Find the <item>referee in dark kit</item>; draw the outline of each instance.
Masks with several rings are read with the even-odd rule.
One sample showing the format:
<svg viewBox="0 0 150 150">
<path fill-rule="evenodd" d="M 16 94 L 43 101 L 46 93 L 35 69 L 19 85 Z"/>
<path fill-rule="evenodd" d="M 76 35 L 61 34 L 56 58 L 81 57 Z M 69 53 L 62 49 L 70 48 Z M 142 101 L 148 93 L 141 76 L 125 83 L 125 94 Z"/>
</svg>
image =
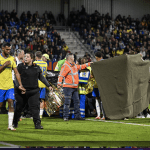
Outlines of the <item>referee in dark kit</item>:
<svg viewBox="0 0 150 150">
<path fill-rule="evenodd" d="M 20 119 L 21 113 L 28 102 L 29 107 L 29 111 L 30 110 L 33 117 L 33 121 L 35 126 L 35 129 L 43 129 L 42 125 L 41 127 L 41 122 L 39 114 L 40 110 L 40 96 L 38 84 L 38 79 L 46 85 L 51 91 L 52 89 L 52 88 L 46 79 L 42 74 L 42 72 L 39 66 L 33 63 L 33 57 L 34 57 L 33 53 L 29 53 L 31 52 L 25 54 L 25 63 L 23 63 L 19 64 L 17 68 L 21 78 L 22 83 L 23 87 L 27 90 L 25 92 L 21 92 L 19 89 L 19 85 L 16 79 L 15 83 L 16 81 L 15 89 L 16 107 L 15 109 L 13 123 L 14 128 L 17 128 L 19 119 Z"/>
</svg>

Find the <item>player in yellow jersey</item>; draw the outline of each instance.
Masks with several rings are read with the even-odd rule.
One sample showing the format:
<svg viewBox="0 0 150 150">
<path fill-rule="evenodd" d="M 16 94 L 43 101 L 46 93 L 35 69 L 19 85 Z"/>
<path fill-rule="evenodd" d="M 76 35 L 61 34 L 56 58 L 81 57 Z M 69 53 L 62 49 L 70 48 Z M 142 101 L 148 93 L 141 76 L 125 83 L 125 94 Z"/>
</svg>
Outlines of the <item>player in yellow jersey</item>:
<svg viewBox="0 0 150 150">
<path fill-rule="evenodd" d="M 35 59 L 37 60 L 33 62 L 36 63 L 39 67 L 40 65 L 40 67 L 42 71 L 43 76 L 46 77 L 47 67 L 47 62 L 46 62 L 42 60 L 41 61 L 42 55 L 43 54 L 39 51 L 38 50 L 35 54 Z M 44 103 L 46 92 L 46 88 L 45 84 L 44 84 L 40 81 L 38 81 L 39 86 L 40 90 L 40 97 L 41 101 L 40 106 L 40 117 L 41 119 L 43 114 L 44 108 Z"/>
<path fill-rule="evenodd" d="M 8 114 L 8 130 L 17 130 L 15 129 L 14 129 L 12 124 L 14 113 L 13 100 L 15 100 L 14 95 L 14 86 L 12 78 L 12 69 L 14 70 L 15 74 L 16 77 L 20 86 L 19 87 L 20 90 L 22 90 L 22 94 L 25 93 L 25 89 L 23 87 L 21 82 L 20 75 L 17 70 L 15 60 L 14 62 L 14 57 L 13 57 L 9 55 L 10 53 L 11 47 L 10 43 L 4 43 L 3 47 L 2 48 L 3 51 L 2 52 L 0 55 L 0 111 L 4 101 L 7 100 L 8 102 L 9 111 Z"/>
</svg>

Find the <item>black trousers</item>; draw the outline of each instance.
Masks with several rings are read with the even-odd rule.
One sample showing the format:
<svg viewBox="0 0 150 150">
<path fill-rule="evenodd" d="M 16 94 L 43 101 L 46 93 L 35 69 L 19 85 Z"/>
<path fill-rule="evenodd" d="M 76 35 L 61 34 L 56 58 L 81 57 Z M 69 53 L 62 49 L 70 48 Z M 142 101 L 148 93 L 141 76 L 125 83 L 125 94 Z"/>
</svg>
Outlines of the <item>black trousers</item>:
<svg viewBox="0 0 150 150">
<path fill-rule="evenodd" d="M 93 98 L 92 93 L 90 93 L 86 95 L 88 102 L 89 109 L 92 111 L 95 109 L 95 99 L 93 102 Z"/>
<path fill-rule="evenodd" d="M 18 123 L 19 119 L 20 119 L 21 113 L 28 102 L 29 109 L 33 117 L 33 122 L 36 123 L 36 122 L 40 122 L 40 118 L 39 114 L 40 110 L 40 102 L 39 97 L 40 99 L 39 89 L 31 90 L 26 92 L 26 94 L 21 94 L 21 91 L 17 89 L 15 89 L 15 95 L 16 103 L 16 107 L 14 113 L 14 117 L 13 122 L 14 124 Z"/>
</svg>

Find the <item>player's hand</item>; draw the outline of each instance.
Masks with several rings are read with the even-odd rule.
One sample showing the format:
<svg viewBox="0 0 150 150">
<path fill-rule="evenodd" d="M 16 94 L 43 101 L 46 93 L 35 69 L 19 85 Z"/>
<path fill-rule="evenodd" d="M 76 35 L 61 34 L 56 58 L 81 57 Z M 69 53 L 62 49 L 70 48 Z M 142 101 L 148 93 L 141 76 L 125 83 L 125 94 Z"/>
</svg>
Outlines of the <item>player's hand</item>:
<svg viewBox="0 0 150 150">
<path fill-rule="evenodd" d="M 11 61 L 7 61 L 2 65 L 7 66 L 11 64 Z"/>
<path fill-rule="evenodd" d="M 90 75 L 90 78 L 94 78 L 94 76 L 92 75 Z"/>
<path fill-rule="evenodd" d="M 25 94 L 26 92 L 25 91 L 21 91 L 21 94 Z"/>
<path fill-rule="evenodd" d="M 93 62 L 90 62 L 90 64 L 93 64 Z"/>
<path fill-rule="evenodd" d="M 21 89 L 21 94 L 25 94 L 26 93 L 26 89 L 21 85 L 22 86 L 19 86 L 20 91 Z"/>
<path fill-rule="evenodd" d="M 53 88 L 51 86 L 49 87 L 50 91 L 53 91 Z"/>
</svg>

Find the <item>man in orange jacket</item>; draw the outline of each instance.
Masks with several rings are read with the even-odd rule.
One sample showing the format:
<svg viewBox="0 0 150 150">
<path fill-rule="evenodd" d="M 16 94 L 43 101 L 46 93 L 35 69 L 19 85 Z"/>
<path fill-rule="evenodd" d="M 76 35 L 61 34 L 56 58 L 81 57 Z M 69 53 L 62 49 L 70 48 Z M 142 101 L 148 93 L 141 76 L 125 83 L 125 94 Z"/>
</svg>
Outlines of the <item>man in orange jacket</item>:
<svg viewBox="0 0 150 150">
<path fill-rule="evenodd" d="M 83 120 L 85 119 L 81 117 L 80 112 L 80 106 L 78 91 L 78 84 L 79 82 L 78 71 L 84 69 L 89 66 L 90 66 L 90 63 L 85 64 L 81 65 L 76 65 L 74 62 L 74 55 L 71 53 L 70 53 L 66 56 L 66 60 L 64 64 L 61 69 L 60 74 L 58 78 L 57 88 L 58 87 L 59 89 L 61 85 L 62 87 L 62 80 L 63 82 L 63 89 L 65 97 L 64 108 L 63 115 L 64 121 L 68 121 L 69 115 L 69 109 L 71 101 L 72 98 L 74 103 L 74 108 L 75 120 Z"/>
</svg>

